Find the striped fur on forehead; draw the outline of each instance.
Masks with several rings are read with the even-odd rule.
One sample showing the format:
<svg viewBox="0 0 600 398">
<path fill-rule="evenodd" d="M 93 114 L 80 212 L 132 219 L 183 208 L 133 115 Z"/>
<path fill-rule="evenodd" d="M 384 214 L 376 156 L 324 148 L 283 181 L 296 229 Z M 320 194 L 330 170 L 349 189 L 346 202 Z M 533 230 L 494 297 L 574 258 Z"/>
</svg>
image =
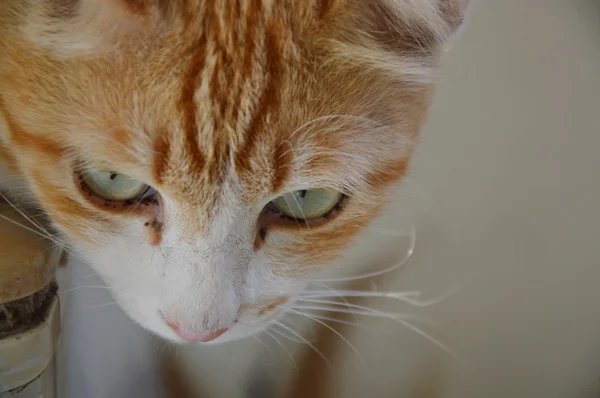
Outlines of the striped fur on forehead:
<svg viewBox="0 0 600 398">
<path fill-rule="evenodd" d="M 64 146 L 91 165 L 109 164 L 158 188 L 172 199 L 208 210 L 223 195 L 223 185 L 233 186 L 240 202 L 249 205 L 298 185 L 326 185 L 335 180 L 338 188 L 348 192 L 363 186 L 378 190 L 401 177 L 427 108 L 430 88 L 428 83 L 440 46 L 462 18 L 455 1 L 343 0 L 285 1 L 259 0 L 88 0 L 70 1 L 46 0 L 26 5 L 21 28 L 36 44 L 49 49 L 62 48 L 58 53 L 40 51 L 16 36 L 13 44 L 5 43 L 9 60 L 0 70 L 3 83 L 2 95 L 11 109 L 6 110 L 37 139 L 50 141 L 46 148 Z M 94 52 L 94 45 L 86 46 L 83 34 L 101 41 L 108 35 L 102 51 Z M 59 75 L 63 78 L 48 85 L 43 76 Z M 48 134 L 36 134 L 42 125 Z M 78 50 L 89 49 L 83 57 Z"/>
</svg>

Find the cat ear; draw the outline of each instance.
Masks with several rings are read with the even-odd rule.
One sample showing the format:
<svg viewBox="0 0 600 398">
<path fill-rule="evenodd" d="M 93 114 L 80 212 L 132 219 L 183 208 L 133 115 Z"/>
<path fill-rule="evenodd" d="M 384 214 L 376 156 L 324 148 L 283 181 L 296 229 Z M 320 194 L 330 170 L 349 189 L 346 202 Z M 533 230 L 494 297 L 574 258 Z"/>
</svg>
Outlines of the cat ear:
<svg viewBox="0 0 600 398">
<path fill-rule="evenodd" d="M 359 4 L 361 14 L 362 14 L 365 32 L 389 48 L 404 52 L 415 51 L 430 51 L 439 48 L 451 39 L 463 23 L 469 0 L 356 0 Z"/>
<path fill-rule="evenodd" d="M 336 43 L 334 53 L 343 62 L 353 65 L 359 62 L 401 81 L 428 83 L 435 80 L 437 59 L 445 47 L 462 25 L 469 0 L 319 0 L 322 7 L 319 11 L 330 30 Z"/>
<path fill-rule="evenodd" d="M 101 51 L 109 50 L 130 35 L 140 31 L 141 27 L 141 15 L 144 10 L 144 0 L 41 0 L 35 2 L 25 20 L 23 28 L 25 34 L 40 47 L 52 50 L 57 53 L 67 55 L 78 52 Z"/>
<path fill-rule="evenodd" d="M 336 29 L 345 31 L 346 36 L 358 33 L 368 36 L 389 48 L 395 48 L 399 50 L 406 50 L 411 48 L 430 49 L 449 40 L 463 23 L 466 10 L 470 0 L 317 0 L 319 4 L 318 12 L 327 21 L 338 21 Z"/>
</svg>

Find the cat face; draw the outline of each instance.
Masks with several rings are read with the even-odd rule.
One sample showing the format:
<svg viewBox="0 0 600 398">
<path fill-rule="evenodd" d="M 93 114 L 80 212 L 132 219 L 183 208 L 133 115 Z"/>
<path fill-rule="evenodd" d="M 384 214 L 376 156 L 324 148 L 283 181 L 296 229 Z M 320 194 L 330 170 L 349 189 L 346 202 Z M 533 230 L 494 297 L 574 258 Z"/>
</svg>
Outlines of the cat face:
<svg viewBox="0 0 600 398">
<path fill-rule="evenodd" d="M 118 302 L 137 322 L 167 339 L 220 342 L 243 337 L 265 328 L 305 286 L 313 273 L 331 264 L 376 215 L 386 201 L 390 187 L 404 176 L 429 101 L 431 78 L 442 43 L 460 23 L 462 6 L 459 1 L 267 0 L 176 1 L 86 0 L 69 2 L 50 0 L 39 2 L 11 2 L 0 6 L 0 49 L 4 58 L 0 70 L 0 129 L 6 156 L 74 250 L 88 261 L 108 284 Z"/>
</svg>

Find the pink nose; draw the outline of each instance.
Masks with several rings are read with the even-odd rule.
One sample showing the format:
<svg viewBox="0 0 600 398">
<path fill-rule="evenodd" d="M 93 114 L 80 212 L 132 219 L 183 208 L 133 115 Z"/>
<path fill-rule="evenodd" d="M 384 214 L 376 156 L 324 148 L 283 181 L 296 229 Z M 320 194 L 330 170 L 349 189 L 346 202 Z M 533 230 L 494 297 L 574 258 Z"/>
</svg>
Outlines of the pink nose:
<svg viewBox="0 0 600 398">
<path fill-rule="evenodd" d="M 175 331 L 178 336 L 187 341 L 194 342 L 202 342 L 206 343 L 214 340 L 223 334 L 228 330 L 226 329 L 221 329 L 216 331 L 210 332 L 205 332 L 197 333 L 191 332 L 181 328 L 177 323 L 167 322 L 168 326 Z"/>
</svg>

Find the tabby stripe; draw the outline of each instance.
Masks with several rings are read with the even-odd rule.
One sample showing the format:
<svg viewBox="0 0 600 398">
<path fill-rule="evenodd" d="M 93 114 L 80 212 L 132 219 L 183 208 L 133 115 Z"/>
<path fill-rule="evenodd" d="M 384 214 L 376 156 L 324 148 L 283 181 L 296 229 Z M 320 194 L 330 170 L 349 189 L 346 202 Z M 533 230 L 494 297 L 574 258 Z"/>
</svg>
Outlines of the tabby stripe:
<svg viewBox="0 0 600 398">
<path fill-rule="evenodd" d="M 157 184 L 163 184 L 164 180 L 164 176 L 167 171 L 170 161 L 170 145 L 168 139 L 168 135 L 164 132 L 154 143 L 153 151 L 155 155 L 153 163 L 153 176 Z"/>
<path fill-rule="evenodd" d="M 244 34 L 246 47 L 245 47 L 244 60 L 241 73 L 243 79 L 249 79 L 252 75 L 252 66 L 253 56 L 255 52 L 257 36 L 262 8 L 261 0 L 251 0 L 247 3 L 246 30 Z"/>
<path fill-rule="evenodd" d="M 199 149 L 198 130 L 196 119 L 196 105 L 194 99 L 194 95 L 198 87 L 201 83 L 201 75 L 205 65 L 206 59 L 206 39 L 203 35 L 197 42 L 197 48 L 193 54 L 191 64 L 188 70 L 184 75 L 182 81 L 182 90 L 179 105 L 183 111 L 183 126 L 186 142 L 186 146 L 190 153 L 191 157 L 189 164 L 191 172 L 196 174 L 201 172 L 204 166 L 204 158 Z"/>
<path fill-rule="evenodd" d="M 243 146 L 237 155 L 236 164 L 238 171 L 242 169 L 249 169 L 250 161 L 254 147 L 258 141 L 259 133 L 263 130 L 267 114 L 276 108 L 279 101 L 279 88 L 281 84 L 283 75 L 281 62 L 283 35 L 281 22 L 273 20 L 267 23 L 265 27 L 266 34 L 265 39 L 266 63 L 266 84 L 260 99 L 259 104 L 254 113 L 254 116 L 246 133 L 245 141 Z"/>
</svg>

